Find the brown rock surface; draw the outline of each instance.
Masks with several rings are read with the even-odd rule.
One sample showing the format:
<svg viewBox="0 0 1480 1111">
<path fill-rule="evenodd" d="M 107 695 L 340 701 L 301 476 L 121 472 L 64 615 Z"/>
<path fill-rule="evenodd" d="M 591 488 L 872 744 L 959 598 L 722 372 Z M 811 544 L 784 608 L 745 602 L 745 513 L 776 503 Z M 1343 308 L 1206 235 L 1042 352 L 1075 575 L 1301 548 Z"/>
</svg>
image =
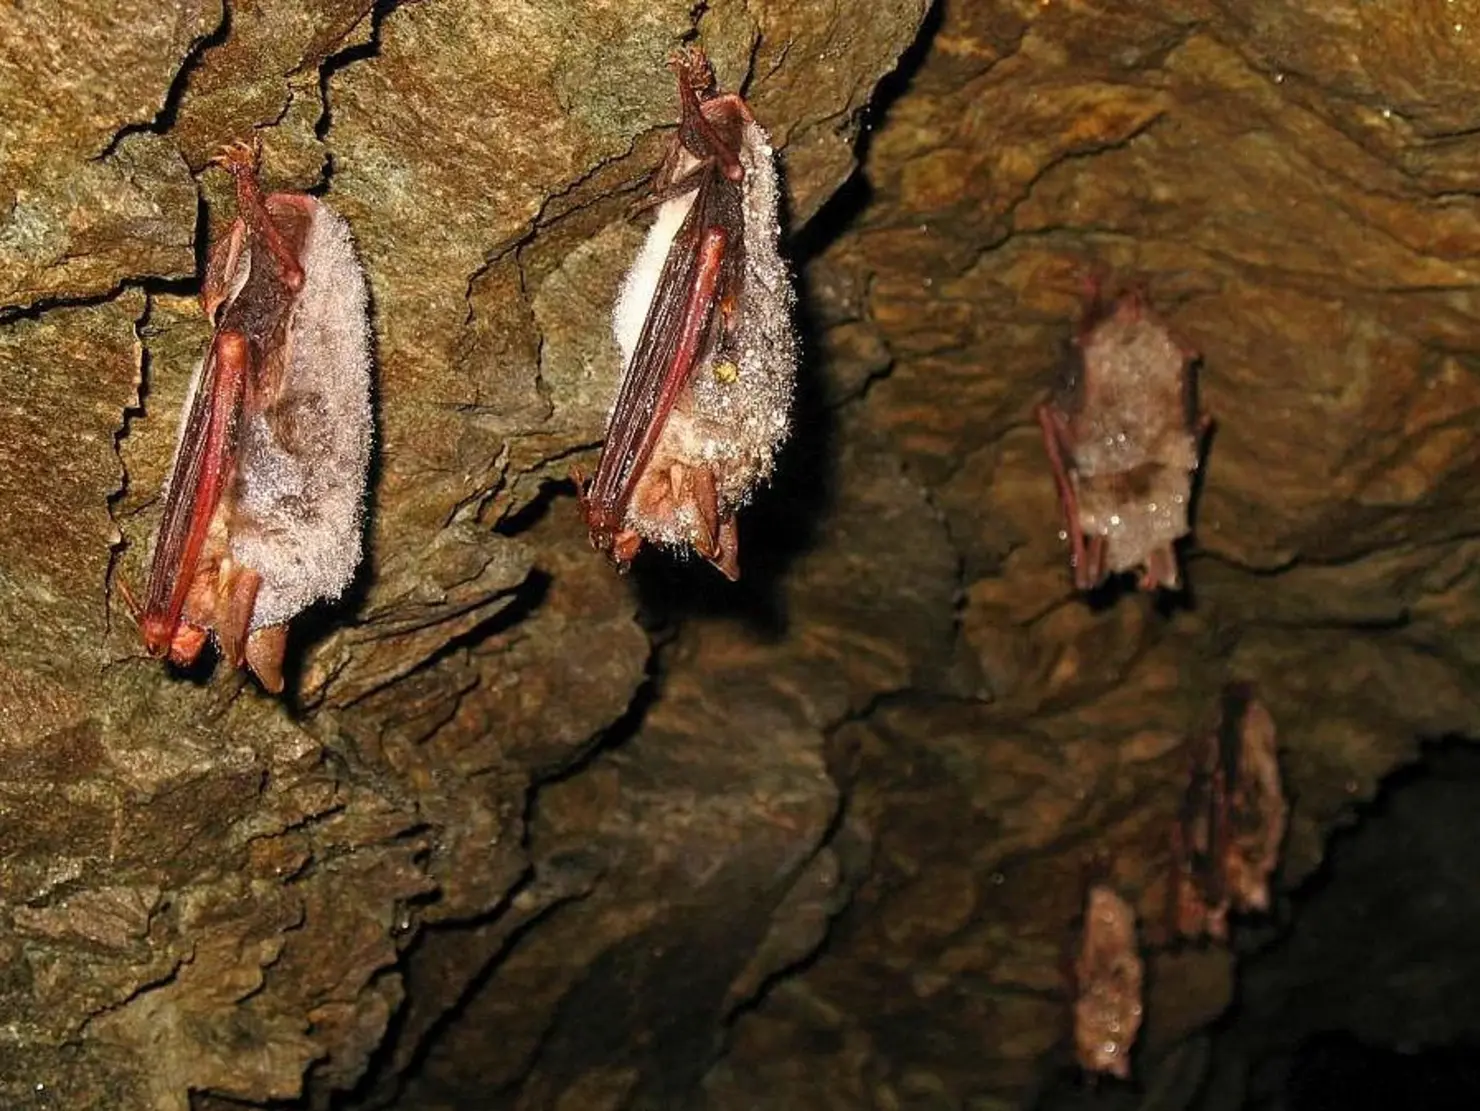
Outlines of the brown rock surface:
<svg viewBox="0 0 1480 1111">
<path fill-rule="evenodd" d="M 1316 870 L 1331 831 L 1428 737 L 1480 732 L 1475 666 L 1477 318 L 1480 13 L 1443 0 L 1401 6 L 996 0 L 617 4 L 185 0 L 177 4 L 18 4 L 0 27 L 0 566 L 0 1087 L 0 1103 L 118 1111 L 255 1106 L 447 1107 L 1006 1108 L 1062 1098 L 1069 998 L 1062 970 L 1091 862 L 1136 903 L 1155 949 L 1138 1066 L 1162 1107 L 1184 1107 L 1210 1056 L 1197 1032 L 1227 1007 L 1237 969 L 1228 949 L 1161 949 L 1172 826 L 1189 766 L 1182 742 L 1211 726 L 1225 681 L 1252 680 L 1278 724 L 1292 811 L 1282 890 Z M 368 559 L 348 599 L 294 623 L 289 699 L 278 703 L 223 668 L 180 676 L 142 658 L 118 585 L 140 586 L 182 398 L 208 329 L 195 303 L 203 236 L 230 208 L 212 148 L 257 129 L 271 187 L 317 189 L 350 220 L 371 280 L 378 353 L 377 438 Z M 617 367 L 608 307 L 641 231 L 626 215 L 675 115 L 665 54 L 695 34 L 781 147 L 808 352 L 796 433 L 776 483 L 741 520 L 746 578 L 736 587 L 654 556 L 624 582 L 588 551 L 565 476 L 598 442 Z M 1031 412 L 1051 384 L 1091 262 L 1140 278 L 1175 332 L 1202 351 L 1201 402 L 1218 420 L 1201 484 L 1185 601 L 1072 597 L 1052 485 Z"/>
</svg>

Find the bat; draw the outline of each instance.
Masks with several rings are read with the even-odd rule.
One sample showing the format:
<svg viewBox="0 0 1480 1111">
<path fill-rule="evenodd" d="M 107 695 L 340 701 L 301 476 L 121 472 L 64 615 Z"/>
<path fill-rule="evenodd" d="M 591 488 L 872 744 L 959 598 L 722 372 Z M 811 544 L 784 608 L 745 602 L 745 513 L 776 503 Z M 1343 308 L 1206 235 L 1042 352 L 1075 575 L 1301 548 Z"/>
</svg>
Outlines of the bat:
<svg viewBox="0 0 1480 1111">
<path fill-rule="evenodd" d="M 1173 875 L 1169 913 L 1171 938 L 1195 939 L 1207 936 L 1220 941 L 1228 939 L 1228 917 L 1231 907 L 1224 871 L 1230 844 L 1228 833 L 1230 775 L 1236 771 L 1230 764 L 1228 748 L 1215 733 L 1191 744 L 1191 778 L 1172 835 Z"/>
<path fill-rule="evenodd" d="M 148 655 L 188 666 L 211 635 L 231 667 L 247 666 L 269 692 L 281 692 L 288 620 L 317 600 L 338 598 L 360 562 L 364 496 L 372 442 L 371 345 L 366 282 L 345 222 L 318 198 L 300 193 L 263 194 L 257 176 L 258 147 L 235 142 L 211 160 L 233 175 L 238 215 L 210 254 L 200 300 L 215 330 L 188 393 L 141 607 L 129 599 Z"/>
<path fill-rule="evenodd" d="M 612 326 L 625 363 L 596 470 L 588 485 L 577 473 L 580 502 L 593 546 L 624 570 L 644 542 L 696 552 L 731 580 L 739 578 L 737 512 L 772 474 L 776 454 L 788 434 L 796 368 L 793 279 L 779 253 L 778 182 L 770 141 L 739 95 L 715 93 L 710 65 L 700 51 L 677 53 L 670 63 L 677 79 L 681 119 L 673 143 L 651 186 L 645 207 L 657 209 L 655 219 L 617 298 Z"/>
<path fill-rule="evenodd" d="M 1227 938 L 1229 912 L 1259 913 L 1270 909 L 1269 881 L 1278 864 L 1289 820 L 1278 761 L 1276 730 L 1272 717 L 1246 684 L 1231 684 L 1224 690 L 1222 718 L 1217 732 L 1195 745 L 1192 777 L 1178 823 L 1173 828 L 1174 873 L 1171 911 L 1173 936 L 1194 939 L 1205 935 L 1221 941 Z"/>
<path fill-rule="evenodd" d="M 1089 306 L 1078 328 L 1073 357 L 1050 398 L 1036 409 L 1071 545 L 1071 564 L 1076 590 L 1091 591 L 1116 574 L 1137 570 L 1140 590 L 1177 589 L 1181 579 L 1174 544 L 1189 532 L 1188 516 L 1192 481 L 1211 419 L 1194 411 L 1193 367 L 1198 355 L 1179 344 L 1147 305 L 1143 292 L 1132 290 L 1111 301 L 1105 298 L 1101 279 L 1093 278 Z"/>
<path fill-rule="evenodd" d="M 1144 964 L 1139 952 L 1135 913 L 1131 906 L 1107 884 L 1097 882 L 1088 888 L 1079 949 L 1073 968 L 1075 995 L 1073 1010 L 1074 1038 L 1077 1060 L 1086 1073 L 1106 1073 L 1124 1081 L 1130 1079 L 1130 1053 L 1142 1023 Z"/>
<path fill-rule="evenodd" d="M 1289 806 L 1284 794 L 1277 752 L 1277 737 L 1274 721 L 1265 707 L 1255 699 L 1247 685 L 1232 685 L 1225 693 L 1225 742 L 1236 750 L 1236 772 L 1228 804 L 1228 833 L 1225 857 L 1225 883 L 1234 906 L 1242 912 L 1266 912 L 1270 907 L 1270 879 L 1277 868 L 1288 825 Z"/>
</svg>

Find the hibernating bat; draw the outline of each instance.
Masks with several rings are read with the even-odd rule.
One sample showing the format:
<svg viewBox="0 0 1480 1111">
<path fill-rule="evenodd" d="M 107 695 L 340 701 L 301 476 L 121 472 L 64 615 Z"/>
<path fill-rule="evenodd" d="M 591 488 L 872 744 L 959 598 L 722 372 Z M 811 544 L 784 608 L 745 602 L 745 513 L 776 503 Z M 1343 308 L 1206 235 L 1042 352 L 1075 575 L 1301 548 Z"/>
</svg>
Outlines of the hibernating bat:
<svg viewBox="0 0 1480 1111">
<path fill-rule="evenodd" d="M 1144 964 L 1139 952 L 1135 913 L 1131 906 L 1107 884 L 1095 883 L 1088 890 L 1079 950 L 1074 963 L 1075 998 L 1073 1008 L 1075 1049 L 1079 1065 L 1089 1073 L 1107 1073 L 1120 1079 L 1130 1078 L 1130 1054 L 1142 1022 Z"/>
<path fill-rule="evenodd" d="M 1077 332 L 1073 358 L 1050 399 L 1038 407 L 1037 414 L 1056 483 L 1071 547 L 1071 562 L 1076 590 L 1093 590 L 1113 574 L 1139 569 L 1138 584 L 1141 590 L 1176 589 L 1181 582 L 1174 542 L 1188 533 L 1192 478 L 1199 465 L 1201 444 L 1211 420 L 1195 411 L 1192 368 L 1197 354 L 1181 346 L 1148 307 L 1141 291 L 1132 290 L 1108 302 L 1099 279 L 1093 279 L 1089 306 Z"/>
<path fill-rule="evenodd" d="M 1247 684 L 1231 684 L 1223 691 L 1223 710 L 1218 732 L 1195 743 L 1192 776 L 1173 837 L 1174 870 L 1171 911 L 1173 935 L 1191 939 L 1205 936 L 1224 941 L 1228 935 L 1228 912 L 1266 912 L 1271 904 L 1269 882 L 1277 866 L 1288 823 L 1288 804 L 1283 793 L 1274 721 Z"/>
<path fill-rule="evenodd" d="M 147 653 L 183 665 L 194 661 L 211 632 L 231 666 L 247 665 L 268 691 L 279 692 L 289 619 L 317 600 L 339 597 L 360 560 L 364 494 L 372 441 L 371 349 L 366 282 L 346 225 L 324 202 L 303 193 L 263 194 L 257 181 L 257 148 L 237 142 L 212 159 L 234 176 L 238 216 L 211 252 L 200 299 L 215 332 L 190 386 L 143 602 L 136 611 Z"/>
<path fill-rule="evenodd" d="M 793 281 L 778 251 L 778 181 L 770 142 L 741 97 L 713 93 L 711 71 L 703 54 L 694 49 L 674 56 L 681 115 L 675 140 L 653 183 L 649 201 L 657 216 L 617 299 L 612 324 L 625 363 L 597 470 L 588 486 L 577 477 L 592 544 L 624 568 L 645 540 L 672 547 L 691 547 L 733 581 L 739 575 L 736 512 L 772 473 L 775 455 L 787 435 L 796 368 Z"/>
<path fill-rule="evenodd" d="M 1173 871 L 1169 911 L 1172 938 L 1198 939 L 1205 936 L 1221 941 L 1228 939 L 1228 918 L 1231 902 L 1225 877 L 1225 863 L 1229 847 L 1229 776 L 1234 772 L 1226 746 L 1221 742 L 1221 732 L 1199 738 L 1190 744 L 1190 778 L 1172 834 Z"/>
<path fill-rule="evenodd" d="M 1278 761 L 1276 728 L 1271 716 L 1246 685 L 1231 685 L 1225 693 L 1225 732 L 1227 743 L 1236 747 L 1236 772 L 1228 804 L 1228 844 L 1225 856 L 1225 883 L 1234 906 L 1242 912 L 1264 912 L 1270 908 L 1270 880 L 1277 867 L 1287 828 L 1289 811 Z"/>
</svg>

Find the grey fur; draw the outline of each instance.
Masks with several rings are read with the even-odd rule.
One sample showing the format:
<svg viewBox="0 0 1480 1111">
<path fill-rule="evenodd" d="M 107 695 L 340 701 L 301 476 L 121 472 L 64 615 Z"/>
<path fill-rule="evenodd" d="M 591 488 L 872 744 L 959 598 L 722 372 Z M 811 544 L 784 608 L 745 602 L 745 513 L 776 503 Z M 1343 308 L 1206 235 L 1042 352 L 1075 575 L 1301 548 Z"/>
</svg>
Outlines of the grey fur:
<svg viewBox="0 0 1480 1111">
<path fill-rule="evenodd" d="M 231 557 L 263 576 L 251 621 L 252 629 L 281 623 L 320 599 L 336 599 L 350 582 L 361 558 L 364 497 L 372 440 L 371 378 L 372 364 L 367 285 L 345 221 L 317 200 L 300 259 L 305 278 L 287 326 L 289 352 L 280 395 L 265 411 L 251 413 L 241 429 L 230 536 Z"/>
</svg>

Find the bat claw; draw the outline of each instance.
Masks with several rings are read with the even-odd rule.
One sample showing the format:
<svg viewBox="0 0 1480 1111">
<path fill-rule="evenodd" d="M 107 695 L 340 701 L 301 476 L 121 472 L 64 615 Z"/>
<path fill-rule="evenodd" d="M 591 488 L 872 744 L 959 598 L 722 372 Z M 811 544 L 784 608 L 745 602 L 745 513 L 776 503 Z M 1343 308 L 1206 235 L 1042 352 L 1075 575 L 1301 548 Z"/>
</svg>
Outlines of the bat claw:
<svg viewBox="0 0 1480 1111">
<path fill-rule="evenodd" d="M 247 173 L 255 173 L 259 164 L 262 146 L 260 135 L 254 134 L 250 140 L 235 140 L 222 146 L 207 160 L 207 165 L 219 166 L 235 176 Z"/>
</svg>

